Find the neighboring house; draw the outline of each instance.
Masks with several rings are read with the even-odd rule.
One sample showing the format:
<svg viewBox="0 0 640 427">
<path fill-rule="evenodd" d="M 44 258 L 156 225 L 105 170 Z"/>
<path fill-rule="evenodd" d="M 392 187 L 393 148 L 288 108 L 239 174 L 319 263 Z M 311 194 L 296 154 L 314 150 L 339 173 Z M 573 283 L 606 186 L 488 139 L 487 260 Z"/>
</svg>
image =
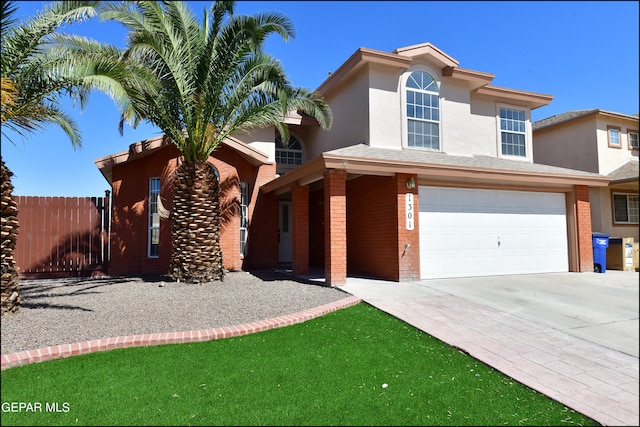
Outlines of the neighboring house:
<svg viewBox="0 0 640 427">
<path fill-rule="evenodd" d="M 599 174 L 533 163 L 531 110 L 550 104 L 552 96 L 489 85 L 494 75 L 457 67 L 459 62 L 429 43 L 396 49 L 391 53 L 360 48 L 317 89 L 332 107 L 334 122 L 330 131 L 325 131 L 303 114 L 289 116 L 292 138 L 286 147 L 280 143 L 273 127 L 231 139 L 209 159 L 219 169 L 227 206 L 242 205 L 242 209 L 228 209 L 222 239 L 226 268 L 273 267 L 290 262 L 295 275 L 304 275 L 321 268 L 329 285 L 344 284 L 348 274 L 398 281 L 449 277 L 593 270 L 589 189 L 607 187 L 610 179 Z M 113 188 L 113 236 L 110 274 L 166 273 L 171 245 L 168 222 L 159 220 L 156 197 L 167 164 L 174 168 L 178 153 L 165 141 L 158 139 L 132 145 L 129 151 L 95 161 Z M 168 209 L 169 192 L 160 194 L 162 205 Z"/>
<path fill-rule="evenodd" d="M 638 115 L 628 115 L 596 109 L 572 111 L 557 115 L 533 123 L 534 153 L 534 162 L 597 173 L 608 176 L 611 180 L 607 187 L 590 188 L 592 231 L 606 233 L 613 237 L 633 237 L 635 242 L 639 242 L 639 180 L 640 172 L 638 160 L 639 150 L 639 131 L 640 127 Z"/>
</svg>

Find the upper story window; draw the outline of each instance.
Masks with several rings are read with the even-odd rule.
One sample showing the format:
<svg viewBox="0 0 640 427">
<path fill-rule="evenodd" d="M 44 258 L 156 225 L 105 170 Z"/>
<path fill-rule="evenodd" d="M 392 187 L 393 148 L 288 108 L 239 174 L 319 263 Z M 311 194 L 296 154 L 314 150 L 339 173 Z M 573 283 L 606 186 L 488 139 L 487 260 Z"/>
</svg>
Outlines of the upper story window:
<svg viewBox="0 0 640 427">
<path fill-rule="evenodd" d="M 613 196 L 614 224 L 639 224 L 639 199 L 637 194 L 614 193 Z"/>
<path fill-rule="evenodd" d="M 437 83 L 429 73 L 422 71 L 414 71 L 410 75 L 406 83 L 406 94 L 407 134 L 407 146 L 425 148 L 436 150 L 440 150 L 440 141 L 439 137 L 440 133 L 440 118 L 439 91 Z"/>
<path fill-rule="evenodd" d="M 620 148 L 621 148 L 621 127 L 609 126 L 607 127 L 608 135 L 608 143 L 609 147 Z"/>
<path fill-rule="evenodd" d="M 513 156 L 526 157 L 526 130 L 525 111 L 516 109 L 501 107 L 499 112 L 500 118 L 501 149 L 502 155 Z"/>
<path fill-rule="evenodd" d="M 286 172 L 302 164 L 303 162 L 303 148 L 301 142 L 294 136 L 290 134 L 289 143 L 285 146 L 280 135 L 278 135 L 275 140 L 275 158 L 277 166 L 277 172 L 282 173 Z"/>
<path fill-rule="evenodd" d="M 160 219 L 160 216 L 158 208 L 158 200 L 160 193 L 160 178 L 151 178 L 149 181 L 149 194 L 148 205 L 149 217 L 148 240 L 148 257 L 155 258 L 159 256 Z"/>
<path fill-rule="evenodd" d="M 639 148 L 639 134 L 638 130 L 628 130 L 628 143 L 629 147 L 627 147 L 631 150 L 638 150 Z"/>
</svg>

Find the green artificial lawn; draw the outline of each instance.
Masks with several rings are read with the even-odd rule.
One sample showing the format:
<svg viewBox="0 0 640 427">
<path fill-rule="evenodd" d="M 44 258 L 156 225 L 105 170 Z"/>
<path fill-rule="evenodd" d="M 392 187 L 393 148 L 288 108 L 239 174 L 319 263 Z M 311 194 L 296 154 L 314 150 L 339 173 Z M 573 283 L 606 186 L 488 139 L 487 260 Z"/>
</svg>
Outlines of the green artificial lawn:
<svg viewBox="0 0 640 427">
<path fill-rule="evenodd" d="M 2 425 L 436 425 L 600 425 L 594 421 L 525 386 L 421 331 L 363 302 L 304 323 L 240 337 L 206 342 L 113 350 L 11 368 L 1 373 Z M 32 403 L 32 411 L 10 412 L 12 405 Z"/>
</svg>

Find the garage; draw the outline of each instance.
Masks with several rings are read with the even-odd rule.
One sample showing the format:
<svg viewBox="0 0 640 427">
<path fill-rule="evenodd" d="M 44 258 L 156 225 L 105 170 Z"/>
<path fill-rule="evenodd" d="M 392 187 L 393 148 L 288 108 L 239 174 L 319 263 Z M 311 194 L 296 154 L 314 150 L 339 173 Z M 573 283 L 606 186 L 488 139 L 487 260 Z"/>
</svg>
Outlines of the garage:
<svg viewBox="0 0 640 427">
<path fill-rule="evenodd" d="M 569 266 L 565 194 L 559 193 L 419 186 L 419 199 L 420 275 L 422 279 L 558 272 L 568 272 Z"/>
</svg>

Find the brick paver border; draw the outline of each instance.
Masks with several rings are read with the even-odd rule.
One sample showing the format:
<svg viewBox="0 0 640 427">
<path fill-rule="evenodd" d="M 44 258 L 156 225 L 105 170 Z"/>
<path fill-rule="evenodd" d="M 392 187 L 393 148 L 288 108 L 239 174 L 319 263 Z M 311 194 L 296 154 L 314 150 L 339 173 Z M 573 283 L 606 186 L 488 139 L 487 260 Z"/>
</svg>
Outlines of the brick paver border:
<svg viewBox="0 0 640 427">
<path fill-rule="evenodd" d="M 334 302 L 292 314 L 240 325 L 180 332 L 167 332 L 104 338 L 76 343 L 51 346 L 37 349 L 2 355 L 1 364 L 1 370 L 22 365 L 84 354 L 121 348 L 206 341 L 245 335 L 304 322 L 337 310 L 352 306 L 362 302 L 360 298 L 350 296 Z"/>
</svg>

